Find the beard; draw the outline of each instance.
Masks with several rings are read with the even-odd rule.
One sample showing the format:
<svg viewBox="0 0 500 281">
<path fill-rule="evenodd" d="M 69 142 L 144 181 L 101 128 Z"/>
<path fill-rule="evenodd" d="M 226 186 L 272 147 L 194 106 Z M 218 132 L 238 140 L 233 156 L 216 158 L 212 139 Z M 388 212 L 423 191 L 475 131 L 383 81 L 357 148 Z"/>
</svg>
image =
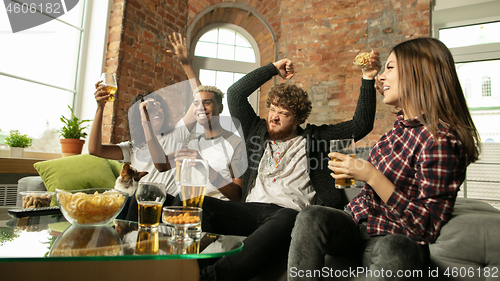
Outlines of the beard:
<svg viewBox="0 0 500 281">
<path fill-rule="evenodd" d="M 267 130 L 269 135 L 269 139 L 274 141 L 283 140 L 287 140 L 293 133 L 296 125 L 293 123 L 291 123 L 285 127 L 282 127 L 277 130 L 272 130 L 270 126 L 270 122 L 268 118 L 266 121 Z"/>
</svg>

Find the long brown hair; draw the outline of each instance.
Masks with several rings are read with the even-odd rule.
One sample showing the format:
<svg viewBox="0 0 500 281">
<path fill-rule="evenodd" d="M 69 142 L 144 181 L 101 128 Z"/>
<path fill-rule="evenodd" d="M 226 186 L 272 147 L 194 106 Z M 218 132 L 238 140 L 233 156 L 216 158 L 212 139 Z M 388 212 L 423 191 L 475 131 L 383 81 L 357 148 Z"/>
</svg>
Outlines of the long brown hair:
<svg viewBox="0 0 500 281">
<path fill-rule="evenodd" d="M 425 117 L 422 121 L 434 137 L 439 138 L 437 126 L 441 125 L 450 130 L 455 131 L 465 147 L 468 164 L 477 161 L 480 151 L 480 137 L 471 117 L 457 74 L 453 57 L 448 48 L 439 40 L 432 38 L 415 38 L 396 45 L 392 50 L 397 59 L 400 91 L 400 105 L 404 113 L 414 117 L 423 113 Z"/>
</svg>

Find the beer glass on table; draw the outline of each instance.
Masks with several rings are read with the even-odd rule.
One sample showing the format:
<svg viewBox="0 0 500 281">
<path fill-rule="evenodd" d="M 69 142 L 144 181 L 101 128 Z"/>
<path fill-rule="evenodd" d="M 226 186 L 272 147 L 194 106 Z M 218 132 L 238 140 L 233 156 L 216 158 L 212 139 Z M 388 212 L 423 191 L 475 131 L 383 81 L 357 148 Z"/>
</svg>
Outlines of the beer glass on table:
<svg viewBox="0 0 500 281">
<path fill-rule="evenodd" d="M 160 183 L 146 182 L 139 182 L 137 191 L 136 192 L 136 198 L 138 205 L 138 221 L 139 227 L 158 227 L 160 221 L 163 204 L 166 199 L 165 188 L 164 184 Z"/>
<path fill-rule="evenodd" d="M 180 196 L 184 207 L 195 207 L 202 208 L 203 202 L 205 197 L 209 175 L 209 170 L 208 161 L 201 159 L 184 159 L 182 163 L 180 174 L 180 183 L 181 187 Z M 201 223 L 188 229 L 188 233 L 190 237 L 197 238 L 201 238 Z"/>
<path fill-rule="evenodd" d="M 347 155 L 353 158 L 356 158 L 355 142 L 354 139 L 341 139 L 337 140 L 330 140 L 330 152 L 336 152 Z M 346 178 L 347 179 L 335 179 L 335 186 L 337 189 L 341 189 L 355 187 L 355 183 L 354 179 L 350 179 Z M 331 161 L 340 161 L 340 160 L 332 158 Z M 342 174 L 337 172 L 336 174 Z"/>
<path fill-rule="evenodd" d="M 106 85 L 107 86 L 106 91 L 110 93 L 109 101 L 114 101 L 115 99 L 115 94 L 117 90 L 117 86 L 116 75 L 114 74 L 106 73 L 102 73 L 101 76 L 102 85 Z"/>
<path fill-rule="evenodd" d="M 135 255 L 153 255 L 158 254 L 159 250 L 159 231 L 158 227 L 139 227 L 135 250 Z"/>
</svg>

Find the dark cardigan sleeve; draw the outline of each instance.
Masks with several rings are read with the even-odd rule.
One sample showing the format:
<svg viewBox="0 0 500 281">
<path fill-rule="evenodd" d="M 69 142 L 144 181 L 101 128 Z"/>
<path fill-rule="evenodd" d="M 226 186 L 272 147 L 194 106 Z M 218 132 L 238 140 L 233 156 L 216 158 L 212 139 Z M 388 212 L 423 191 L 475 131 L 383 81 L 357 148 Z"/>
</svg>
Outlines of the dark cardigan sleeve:
<svg viewBox="0 0 500 281">
<path fill-rule="evenodd" d="M 274 76 L 278 74 L 276 67 L 271 62 L 268 65 L 255 69 L 240 79 L 227 89 L 228 96 L 227 98 L 229 110 L 232 117 L 238 119 L 241 124 L 245 140 L 250 137 L 249 133 L 251 128 L 255 126 L 255 123 L 259 121 L 260 117 L 256 113 L 248 101 L 248 97 L 256 90 Z"/>
<path fill-rule="evenodd" d="M 310 161 L 310 174 L 311 182 L 317 194 L 320 203 L 335 208 L 342 209 L 348 203 L 344 191 L 335 189 L 335 180 L 330 176 L 331 171 L 328 167 L 329 140 L 334 139 L 341 139 L 354 137 L 356 141 L 366 136 L 373 128 L 376 109 L 376 91 L 374 87 L 374 80 L 363 80 L 356 110 L 353 119 L 333 125 L 325 125 L 319 126 L 309 125 L 306 131 L 310 129 L 311 141 L 308 145 L 308 152 Z"/>
</svg>

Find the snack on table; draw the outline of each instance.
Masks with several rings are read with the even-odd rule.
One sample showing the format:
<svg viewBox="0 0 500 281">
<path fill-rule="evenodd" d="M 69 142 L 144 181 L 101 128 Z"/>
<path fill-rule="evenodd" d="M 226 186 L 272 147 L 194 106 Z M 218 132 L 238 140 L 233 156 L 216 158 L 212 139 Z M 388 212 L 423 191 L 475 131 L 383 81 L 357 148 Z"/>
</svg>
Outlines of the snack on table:
<svg viewBox="0 0 500 281">
<path fill-rule="evenodd" d="M 359 67 L 363 68 L 370 64 L 370 58 L 373 53 L 373 51 L 369 52 L 371 53 L 363 52 L 359 53 L 355 58 L 353 64 Z"/>
<path fill-rule="evenodd" d="M 65 213 L 78 224 L 94 224 L 108 221 L 120 211 L 124 204 L 126 199 L 123 193 L 120 192 L 108 191 L 101 193 L 96 192 L 93 194 L 89 194 L 81 192 L 72 193 L 61 190 L 57 194 L 58 202 L 63 213 Z"/>
<path fill-rule="evenodd" d="M 22 206 L 23 209 L 30 208 L 34 208 L 49 207 L 51 202 L 52 197 L 52 193 L 48 192 L 21 192 L 21 195 L 23 195 Z"/>
<path fill-rule="evenodd" d="M 167 217 L 165 220 L 166 222 L 174 224 L 187 224 L 200 222 L 200 220 L 199 216 L 191 216 L 187 213 L 186 213 L 175 216 Z"/>
</svg>

